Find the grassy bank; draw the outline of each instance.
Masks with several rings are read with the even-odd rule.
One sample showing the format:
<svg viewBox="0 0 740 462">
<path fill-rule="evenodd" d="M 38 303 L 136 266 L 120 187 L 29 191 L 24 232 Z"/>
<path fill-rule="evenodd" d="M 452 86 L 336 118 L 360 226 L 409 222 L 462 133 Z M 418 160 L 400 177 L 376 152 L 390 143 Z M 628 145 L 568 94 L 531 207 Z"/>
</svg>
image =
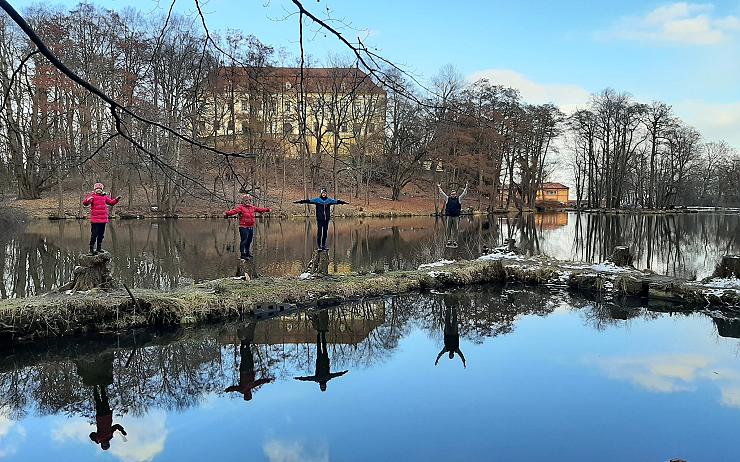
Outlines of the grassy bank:
<svg viewBox="0 0 740 462">
<path fill-rule="evenodd" d="M 96 290 L 71 294 L 56 294 L 0 301 L 0 335 L 6 341 L 17 342 L 36 338 L 125 329 L 144 326 L 185 325 L 235 317 L 249 313 L 253 306 L 289 303 L 304 306 L 338 303 L 347 300 L 424 290 L 493 282 L 517 282 L 534 285 L 542 285 L 597 294 L 601 297 L 639 297 L 673 302 L 688 310 L 712 306 L 733 309 L 738 306 L 740 289 L 736 280 L 719 279 L 700 282 L 683 280 L 611 265 L 559 261 L 546 258 L 525 258 L 511 254 L 492 254 L 477 260 L 423 265 L 418 270 L 316 277 L 304 280 L 288 277 L 269 278 L 247 281 L 228 278 L 211 281 L 167 292 L 151 290 L 133 290 L 139 306 L 123 291 L 104 292 Z"/>
</svg>

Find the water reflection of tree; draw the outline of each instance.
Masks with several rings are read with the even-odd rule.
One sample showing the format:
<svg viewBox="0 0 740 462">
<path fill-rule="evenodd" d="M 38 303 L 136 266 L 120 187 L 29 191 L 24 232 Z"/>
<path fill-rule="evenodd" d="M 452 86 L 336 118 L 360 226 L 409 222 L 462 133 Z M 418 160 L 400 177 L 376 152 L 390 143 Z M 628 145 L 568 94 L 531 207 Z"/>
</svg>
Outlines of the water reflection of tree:
<svg viewBox="0 0 740 462">
<path fill-rule="evenodd" d="M 695 214 L 673 215 L 660 215 L 638 214 L 629 215 L 577 214 L 575 218 L 575 230 L 572 247 L 575 259 L 590 261 L 604 261 L 617 245 L 626 245 L 632 248 L 636 258 L 636 266 L 652 269 L 661 273 L 694 278 L 701 270 L 707 271 L 714 264 L 704 265 L 705 259 L 709 261 L 717 261 L 721 255 L 731 252 L 738 247 L 737 217 L 729 215 L 703 215 Z"/>
<path fill-rule="evenodd" d="M 30 412 L 42 414 L 94 415 L 94 402 L 78 371 L 79 361 L 110 354 L 113 367 L 113 383 L 107 388 L 112 407 L 119 413 L 143 414 L 152 408 L 181 410 L 196 405 L 205 394 L 219 394 L 239 380 L 241 339 L 238 330 L 244 322 L 207 327 L 156 335 L 148 331 L 131 336 L 83 342 L 76 340 L 47 349 L 41 346 L 17 351 L 0 359 L 0 408 L 7 410 L 12 418 L 17 419 Z M 447 303 L 454 303 L 457 309 L 458 331 L 461 339 L 476 343 L 512 332 L 521 316 L 546 315 L 562 304 L 581 309 L 586 323 L 600 329 L 638 317 L 657 317 L 633 299 L 616 302 L 578 298 L 515 286 L 502 287 L 488 286 L 451 292 L 443 296 L 418 293 L 350 303 L 327 311 L 326 345 L 333 371 L 366 369 L 389 359 L 404 337 L 417 328 L 424 329 L 437 343 L 442 343 L 444 311 Z M 281 381 L 313 374 L 316 362 L 316 329 L 309 311 L 261 321 L 255 327 L 252 346 L 255 373 Z M 426 355 L 418 361 L 430 361 Z M 344 380 L 352 380 L 350 373 Z"/>
<path fill-rule="evenodd" d="M 603 262 L 616 245 L 630 245 L 636 253 L 638 266 L 683 276 L 706 275 L 720 256 L 740 250 L 737 216 L 701 214 L 667 215 L 543 214 L 520 214 L 508 216 L 466 216 L 461 218 L 458 248 L 447 248 L 442 223 L 434 218 L 341 220 L 334 223 L 331 251 L 335 271 L 372 271 L 416 268 L 420 264 L 443 259 L 472 259 L 513 239 L 526 254 L 549 253 L 554 257 Z M 234 275 L 237 225 L 234 220 L 116 220 L 110 227 L 103 245 L 113 251 L 113 275 L 133 287 L 166 289 L 200 280 Z M 88 237 L 89 227 L 86 221 L 33 222 L 22 232 L 3 234 L 0 243 L 0 297 L 20 297 L 49 291 L 67 282 Z M 299 274 L 310 257 L 314 244 L 312 219 L 290 221 L 262 220 L 257 225 L 256 245 L 258 271 L 267 275 Z"/>
</svg>

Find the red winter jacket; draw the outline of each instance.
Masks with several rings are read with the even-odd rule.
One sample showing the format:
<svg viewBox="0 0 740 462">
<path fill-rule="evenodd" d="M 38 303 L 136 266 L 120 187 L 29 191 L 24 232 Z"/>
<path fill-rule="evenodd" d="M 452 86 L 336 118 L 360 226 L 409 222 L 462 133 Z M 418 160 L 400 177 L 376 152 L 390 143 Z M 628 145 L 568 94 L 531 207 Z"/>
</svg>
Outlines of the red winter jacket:
<svg viewBox="0 0 740 462">
<path fill-rule="evenodd" d="M 83 201 L 84 206 L 91 205 L 91 223 L 107 223 L 109 214 L 107 205 L 116 205 L 119 201 L 106 195 L 93 193 L 93 194 L 85 197 Z"/>
<path fill-rule="evenodd" d="M 255 212 L 262 213 L 270 212 L 271 208 L 256 207 L 252 205 L 239 204 L 233 209 L 225 212 L 225 216 L 240 215 L 239 226 L 241 228 L 249 228 L 254 226 L 255 222 Z"/>
</svg>

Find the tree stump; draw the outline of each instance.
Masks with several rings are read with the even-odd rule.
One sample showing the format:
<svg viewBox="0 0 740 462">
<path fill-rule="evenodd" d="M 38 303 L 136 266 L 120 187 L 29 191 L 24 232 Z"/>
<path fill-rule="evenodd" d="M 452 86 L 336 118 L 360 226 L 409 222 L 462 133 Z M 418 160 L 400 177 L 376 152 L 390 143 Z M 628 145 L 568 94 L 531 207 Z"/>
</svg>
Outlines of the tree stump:
<svg viewBox="0 0 740 462">
<path fill-rule="evenodd" d="M 117 286 L 112 277 L 108 266 L 111 259 L 110 252 L 104 251 L 95 255 L 84 254 L 79 256 L 78 260 L 78 264 L 73 271 L 73 280 L 58 290 L 63 291 L 70 290 L 75 291 L 84 291 L 96 288 L 106 290 L 113 289 Z"/>
<path fill-rule="evenodd" d="M 634 259 L 629 247 L 625 246 L 616 246 L 611 254 L 607 260 L 613 263 L 617 266 L 624 267 L 631 267 Z"/>
<path fill-rule="evenodd" d="M 728 255 L 722 257 L 720 262 L 715 269 L 713 275 L 714 277 L 727 278 L 731 277 L 740 278 L 740 255 Z"/>
<path fill-rule="evenodd" d="M 305 272 L 312 274 L 328 275 L 329 259 L 329 255 L 328 251 L 319 250 L 315 250 L 313 254 L 312 258 L 307 267 Z"/>
<path fill-rule="evenodd" d="M 516 240 L 512 238 L 508 238 L 505 242 L 506 242 L 507 251 L 514 254 L 519 255 L 522 253 L 520 248 L 516 246 Z"/>
<path fill-rule="evenodd" d="M 249 260 L 239 259 L 237 264 L 236 277 L 242 277 L 246 280 L 251 280 L 252 278 L 250 274 L 251 265 Z"/>
</svg>

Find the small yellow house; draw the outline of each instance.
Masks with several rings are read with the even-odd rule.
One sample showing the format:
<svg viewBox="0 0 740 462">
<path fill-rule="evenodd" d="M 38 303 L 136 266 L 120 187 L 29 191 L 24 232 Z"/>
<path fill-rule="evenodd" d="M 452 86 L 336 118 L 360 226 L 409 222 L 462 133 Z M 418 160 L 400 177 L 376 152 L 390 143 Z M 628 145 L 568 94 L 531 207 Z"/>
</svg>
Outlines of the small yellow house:
<svg viewBox="0 0 740 462">
<path fill-rule="evenodd" d="M 567 204 L 569 199 L 569 188 L 561 183 L 553 182 L 544 182 L 536 194 L 536 202 L 557 202 Z"/>
</svg>

